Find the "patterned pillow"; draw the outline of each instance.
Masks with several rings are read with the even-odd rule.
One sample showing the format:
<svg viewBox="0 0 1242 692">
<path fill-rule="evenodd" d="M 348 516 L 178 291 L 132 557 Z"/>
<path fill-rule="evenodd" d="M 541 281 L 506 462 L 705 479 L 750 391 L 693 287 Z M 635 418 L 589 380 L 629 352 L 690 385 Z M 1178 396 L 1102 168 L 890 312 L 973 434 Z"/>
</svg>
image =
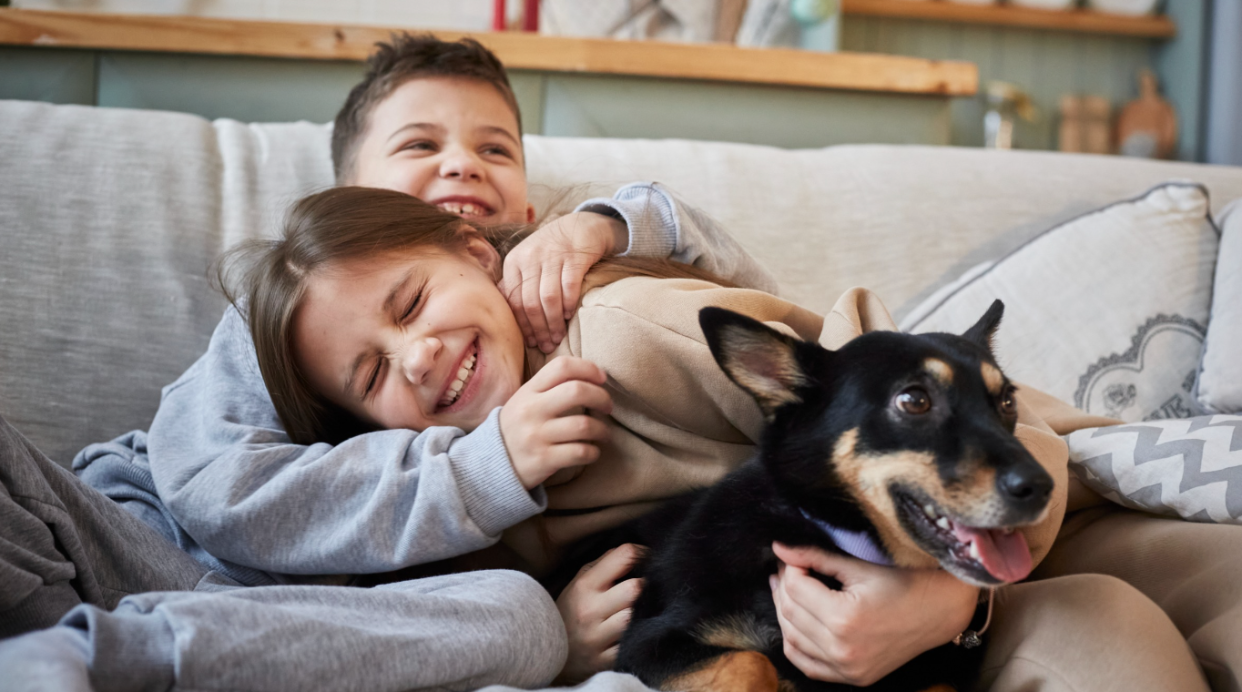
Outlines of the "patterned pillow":
<svg viewBox="0 0 1242 692">
<path fill-rule="evenodd" d="M 996 342 L 997 357 L 1011 378 L 1047 392 L 1086 411 L 1130 422 L 1161 418 L 1184 418 L 1203 413 L 1192 395 L 1209 315 L 1219 234 L 1210 217 L 1207 190 L 1192 182 L 1171 182 L 1157 187 L 1138 198 L 1116 203 L 1049 229 L 995 262 L 978 266 L 916 307 L 901 324 L 903 331 L 961 331 L 969 327 L 996 297 L 1007 304 Z"/>
<path fill-rule="evenodd" d="M 1164 420 L 1079 430 L 1066 436 L 1070 454 L 1070 467 L 1082 482 L 1108 499 L 1131 508 L 1203 522 L 1242 523 L 1242 415 L 1215 415 L 1175 420 Z"/>
</svg>

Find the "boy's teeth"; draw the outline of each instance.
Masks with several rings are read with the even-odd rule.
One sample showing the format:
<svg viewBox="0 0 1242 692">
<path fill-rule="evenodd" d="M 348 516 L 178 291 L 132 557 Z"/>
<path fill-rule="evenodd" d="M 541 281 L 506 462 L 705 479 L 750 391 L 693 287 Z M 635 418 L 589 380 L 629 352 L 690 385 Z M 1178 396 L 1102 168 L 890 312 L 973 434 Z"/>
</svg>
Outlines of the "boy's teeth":
<svg viewBox="0 0 1242 692">
<path fill-rule="evenodd" d="M 441 210 L 451 213 L 463 216 L 477 216 L 482 215 L 486 212 L 482 207 L 473 203 L 445 202 L 438 205 Z"/>
</svg>

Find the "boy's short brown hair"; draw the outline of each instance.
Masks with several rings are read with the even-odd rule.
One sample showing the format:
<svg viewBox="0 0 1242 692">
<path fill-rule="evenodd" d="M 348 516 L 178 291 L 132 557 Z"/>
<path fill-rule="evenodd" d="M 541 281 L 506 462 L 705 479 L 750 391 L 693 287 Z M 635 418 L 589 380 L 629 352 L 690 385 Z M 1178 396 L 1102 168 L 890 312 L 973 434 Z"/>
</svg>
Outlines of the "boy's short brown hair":
<svg viewBox="0 0 1242 692">
<path fill-rule="evenodd" d="M 332 156 L 337 184 L 347 183 L 354 172 L 357 151 L 372 111 L 397 88 L 409 80 L 424 77 L 452 77 L 477 80 L 494 86 L 512 110 L 521 132 L 520 111 L 503 65 L 493 53 L 470 37 L 453 42 L 443 41 L 430 34 L 413 35 L 402 33 L 393 35 L 388 43 L 376 43 L 376 50 L 367 60 L 367 72 L 362 81 L 352 89 L 336 118 L 332 139 Z"/>
</svg>

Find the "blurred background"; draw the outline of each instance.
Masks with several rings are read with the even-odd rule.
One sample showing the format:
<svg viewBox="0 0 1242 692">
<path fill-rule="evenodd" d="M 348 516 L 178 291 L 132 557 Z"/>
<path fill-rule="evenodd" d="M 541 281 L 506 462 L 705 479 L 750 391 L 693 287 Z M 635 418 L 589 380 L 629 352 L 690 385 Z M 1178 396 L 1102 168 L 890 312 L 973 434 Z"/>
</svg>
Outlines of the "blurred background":
<svg viewBox="0 0 1242 692">
<path fill-rule="evenodd" d="M 10 8 L 78 13 L 179 16 L 475 32 L 499 30 L 577 37 L 735 45 L 758 49 L 879 54 L 972 63 L 979 77 L 974 94 L 894 95 L 879 90 L 819 89 L 779 84 L 780 63 L 775 63 L 773 85 L 745 81 L 655 78 L 649 75 L 515 67 L 512 72 L 528 131 L 554 135 L 680 137 L 729 140 L 792 147 L 871 142 L 943 144 L 1119 154 L 1242 165 L 1242 0 L 968 0 L 452 0 L 9 0 Z M 122 47 L 49 51 L 33 40 L 0 40 L 0 97 L 166 109 L 247 120 L 329 120 L 362 68 L 357 60 L 292 60 L 252 55 L 151 54 Z"/>
</svg>

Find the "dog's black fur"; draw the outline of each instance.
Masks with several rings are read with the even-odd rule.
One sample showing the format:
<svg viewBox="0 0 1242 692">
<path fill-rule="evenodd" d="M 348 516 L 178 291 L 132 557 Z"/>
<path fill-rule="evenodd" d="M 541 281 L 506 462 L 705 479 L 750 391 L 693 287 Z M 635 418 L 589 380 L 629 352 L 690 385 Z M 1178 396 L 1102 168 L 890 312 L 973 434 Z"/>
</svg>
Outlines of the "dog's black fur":
<svg viewBox="0 0 1242 692">
<path fill-rule="evenodd" d="M 784 685 L 802 691 L 854 688 L 810 680 L 786 659 L 768 579 L 778 568 L 771 543 L 836 549 L 835 543 L 807 515 L 846 529 L 866 532 L 899 567 L 943 567 L 964 581 L 986 587 L 1006 580 L 991 574 L 950 531 L 935 528 L 940 516 L 957 526 L 993 528 L 1002 536 L 1014 527 L 1034 523 L 1044 514 L 1053 479 L 1013 436 L 1017 416 L 1013 387 L 997 368 L 990 344 L 1004 308 L 999 301 L 964 335 L 870 332 L 834 351 L 787 337 L 747 317 L 717 308 L 703 309 L 699 319 L 714 357 L 730 378 L 754 396 L 768 422 L 756 457 L 710 488 L 671 501 L 654 512 L 578 547 L 573 555 L 586 559 L 620 542 L 637 542 L 651 549 L 636 571 L 646 579 L 621 644 L 616 669 L 637 675 L 645 684 L 666 689 L 697 686 L 687 675 L 707 669 L 734 650 L 758 651 L 770 659 Z M 941 683 L 962 690 L 976 671 L 980 652 L 947 644 L 920 656 L 867 689 L 916 691 Z M 937 518 L 920 511 L 931 506 Z"/>
</svg>

